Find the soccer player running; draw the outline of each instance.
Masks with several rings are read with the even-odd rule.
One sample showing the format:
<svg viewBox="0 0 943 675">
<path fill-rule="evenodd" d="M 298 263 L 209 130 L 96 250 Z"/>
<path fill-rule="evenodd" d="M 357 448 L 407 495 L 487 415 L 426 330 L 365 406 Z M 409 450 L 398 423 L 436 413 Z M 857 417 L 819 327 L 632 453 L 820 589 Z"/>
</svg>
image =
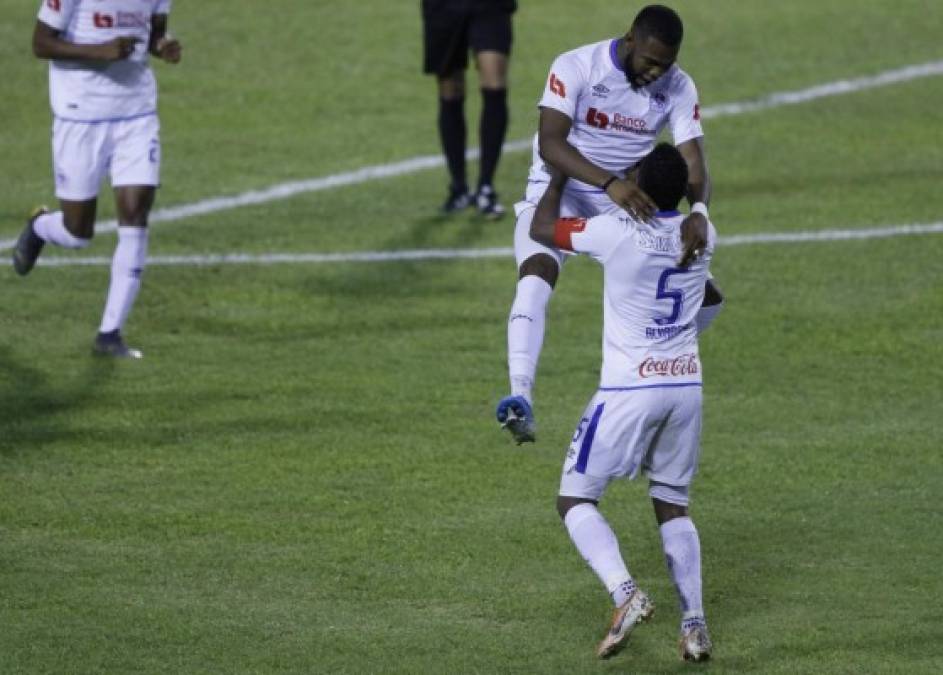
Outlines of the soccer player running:
<svg viewBox="0 0 943 675">
<path fill-rule="evenodd" d="M 539 107 L 539 129 L 534 141 L 533 159 L 524 200 L 514 205 L 517 216 L 514 244 L 519 276 L 508 324 L 508 360 L 511 394 L 500 401 L 495 415 L 518 443 L 535 440 L 532 389 L 544 336 L 547 305 L 566 255 L 556 247 L 535 242 L 528 233 L 536 204 L 548 183 L 550 166 L 573 179 L 566 183 L 561 204 L 563 215 L 588 217 L 625 210 L 643 220 L 656 210 L 652 198 L 625 176 L 628 169 L 634 166 L 654 147 L 658 133 L 667 125 L 688 168 L 689 181 L 685 193 L 692 207 L 683 227 L 686 258 L 704 244 L 711 187 L 703 145 L 697 93 L 692 79 L 675 63 L 683 36 L 682 21 L 672 9 L 654 4 L 641 9 L 625 36 L 592 44 L 562 54 L 553 62 Z M 723 297 L 709 284 L 705 311 L 717 312 Z"/>
<path fill-rule="evenodd" d="M 56 195 L 60 201 L 60 211 L 50 212 L 43 206 L 33 212 L 13 251 L 13 264 L 17 274 L 28 275 L 46 243 L 72 249 L 87 248 L 94 234 L 98 191 L 105 172 L 110 172 L 118 218 L 118 241 L 112 261 L 110 284 L 100 328 L 93 345 L 93 354 L 138 359 L 142 353 L 125 345 L 121 331 L 139 291 L 148 246 L 148 217 L 159 181 L 160 148 L 156 82 L 148 63 L 148 53 L 173 64 L 181 61 L 181 44 L 166 32 L 171 0 L 43 0 L 33 34 L 33 52 L 38 58 L 49 59 L 49 86 L 53 120 L 52 142 Z"/>
<path fill-rule="evenodd" d="M 658 208 L 649 221 L 627 215 L 602 215 L 591 218 L 557 218 L 566 193 L 561 189 L 562 176 L 556 174 L 540 200 L 530 226 L 530 234 L 538 243 L 588 255 L 603 265 L 604 283 L 603 359 L 599 386 L 578 423 L 563 465 L 557 508 L 575 546 L 611 594 L 615 607 L 610 628 L 596 649 L 599 658 L 608 658 L 624 648 L 635 625 L 652 617 L 655 605 L 636 584 L 621 555 L 616 535 L 596 507 L 612 479 L 646 474 L 669 572 L 679 595 L 681 612 L 680 654 L 683 659 L 697 661 L 709 658 L 712 648 L 703 611 L 699 538 L 688 512 L 690 484 L 697 468 L 700 451 L 702 380 L 697 334 L 708 325 L 698 321 L 716 234 L 709 222 L 704 243 L 686 267 L 677 263 L 685 253 L 681 237 L 682 214 L 676 210 L 688 184 L 688 167 L 679 150 L 664 142 L 643 159 L 638 169 L 638 184 Z"/>
</svg>

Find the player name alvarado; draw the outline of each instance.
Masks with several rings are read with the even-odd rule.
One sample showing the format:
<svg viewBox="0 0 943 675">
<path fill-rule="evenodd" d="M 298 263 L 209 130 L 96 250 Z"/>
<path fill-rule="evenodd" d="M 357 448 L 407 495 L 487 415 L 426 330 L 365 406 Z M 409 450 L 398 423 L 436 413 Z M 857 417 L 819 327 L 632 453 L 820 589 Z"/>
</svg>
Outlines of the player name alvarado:
<svg viewBox="0 0 943 675">
<path fill-rule="evenodd" d="M 699 372 L 698 356 L 694 353 L 687 353 L 674 358 L 658 359 L 648 357 L 639 365 L 638 372 L 641 378 L 657 376 L 665 377 L 695 374 Z"/>
</svg>

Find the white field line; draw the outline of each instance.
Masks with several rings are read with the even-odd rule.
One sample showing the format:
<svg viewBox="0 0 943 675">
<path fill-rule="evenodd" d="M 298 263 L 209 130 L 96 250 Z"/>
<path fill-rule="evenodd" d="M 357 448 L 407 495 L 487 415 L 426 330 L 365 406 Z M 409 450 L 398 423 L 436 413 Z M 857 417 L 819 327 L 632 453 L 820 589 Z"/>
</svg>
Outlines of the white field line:
<svg viewBox="0 0 943 675">
<path fill-rule="evenodd" d="M 278 184 L 265 189 L 249 191 L 233 196 L 214 197 L 192 203 L 158 209 L 150 214 L 150 223 L 168 222 L 245 206 L 255 205 L 288 198 L 300 194 L 359 184 L 378 179 L 404 175 L 445 165 L 442 155 L 416 157 L 389 164 L 368 166 L 354 171 L 335 174 L 328 176 Z M 830 96 L 846 94 L 921 78 L 943 74 L 943 61 L 935 61 L 884 71 L 875 75 L 835 81 L 799 90 L 773 93 L 761 98 L 706 107 L 700 112 L 705 119 L 743 114 L 760 110 L 801 103 Z M 506 143 L 503 151 L 508 153 L 529 149 L 532 144 L 532 137 Z M 110 232 L 116 230 L 117 222 L 109 219 L 96 225 L 96 232 Z M 15 243 L 15 239 L 0 240 L 0 251 L 9 250 Z M 477 159 L 478 149 L 472 149 L 467 153 L 468 159 Z"/>
<path fill-rule="evenodd" d="M 169 266 L 205 266 L 251 264 L 261 265 L 409 261 L 499 258 L 512 258 L 514 249 L 508 247 L 475 249 L 428 249 L 389 251 L 367 251 L 343 253 L 284 253 L 254 254 L 242 253 L 199 255 L 155 256 L 148 258 L 148 266 L 160 265 Z M 718 246 L 723 247 L 756 244 L 773 244 L 838 241 L 883 238 L 900 236 L 943 233 L 943 222 L 926 224 L 911 224 L 861 229 L 839 229 L 777 233 L 764 233 L 719 237 Z M 37 264 L 54 267 L 75 266 L 110 266 L 112 257 L 41 257 Z"/>
</svg>

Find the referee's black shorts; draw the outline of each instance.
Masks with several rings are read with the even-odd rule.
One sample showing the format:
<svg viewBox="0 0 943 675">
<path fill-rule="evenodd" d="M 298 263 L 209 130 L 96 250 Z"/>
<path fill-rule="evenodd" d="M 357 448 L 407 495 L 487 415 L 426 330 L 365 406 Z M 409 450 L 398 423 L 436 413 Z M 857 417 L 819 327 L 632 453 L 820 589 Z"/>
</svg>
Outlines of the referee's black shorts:
<svg viewBox="0 0 943 675">
<path fill-rule="evenodd" d="M 422 7 L 424 42 L 424 72 L 444 77 L 467 68 L 469 48 L 476 53 L 483 51 L 496 51 L 510 56 L 513 37 L 511 17 L 516 8 L 516 2 L 503 0 L 422 0 Z"/>
</svg>

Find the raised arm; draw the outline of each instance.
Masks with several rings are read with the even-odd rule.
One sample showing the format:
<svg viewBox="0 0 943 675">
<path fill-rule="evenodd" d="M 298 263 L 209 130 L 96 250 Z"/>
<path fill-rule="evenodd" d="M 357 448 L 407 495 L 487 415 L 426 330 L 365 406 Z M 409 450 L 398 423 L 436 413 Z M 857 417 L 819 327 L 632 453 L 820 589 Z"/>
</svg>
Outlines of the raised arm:
<svg viewBox="0 0 943 675">
<path fill-rule="evenodd" d="M 133 37 L 119 37 L 100 44 L 77 44 L 62 39 L 60 31 L 38 20 L 34 28 L 32 43 L 33 53 L 37 58 L 46 59 L 89 61 L 117 61 L 127 58 L 133 51 L 138 39 Z"/>
<path fill-rule="evenodd" d="M 648 219 L 657 208 L 650 198 L 632 181 L 621 179 L 586 159 L 578 150 L 569 143 L 568 136 L 572 126 L 572 119 L 565 114 L 552 108 L 542 107 L 540 111 L 538 134 L 538 140 L 541 156 L 547 163 L 567 176 L 605 189 L 606 193 L 613 202 L 630 213 L 642 219 Z"/>
</svg>

